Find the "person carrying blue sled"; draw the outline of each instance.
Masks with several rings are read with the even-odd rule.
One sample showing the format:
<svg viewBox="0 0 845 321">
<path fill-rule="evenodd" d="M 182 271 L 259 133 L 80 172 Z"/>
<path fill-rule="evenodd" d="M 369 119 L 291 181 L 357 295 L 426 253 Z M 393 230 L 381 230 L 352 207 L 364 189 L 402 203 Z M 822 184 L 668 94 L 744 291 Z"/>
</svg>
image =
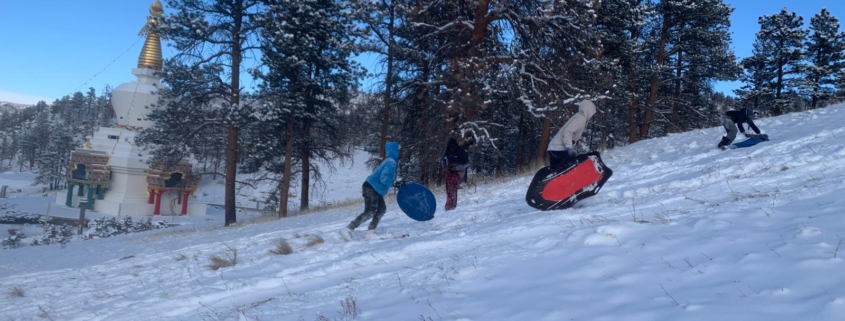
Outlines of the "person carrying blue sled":
<svg viewBox="0 0 845 321">
<path fill-rule="evenodd" d="M 366 221 L 371 219 L 368 230 L 365 235 L 366 240 L 374 239 L 378 237 L 375 230 L 380 220 L 386 211 L 386 207 L 384 197 L 392 186 L 395 179 L 396 170 L 399 157 L 399 142 L 389 142 L 385 144 L 385 149 L 387 156 L 373 173 L 365 181 L 362 186 L 362 194 L 365 202 L 364 211 L 354 219 L 344 228 L 338 232 L 346 241 L 352 241 L 352 231 Z"/>
</svg>

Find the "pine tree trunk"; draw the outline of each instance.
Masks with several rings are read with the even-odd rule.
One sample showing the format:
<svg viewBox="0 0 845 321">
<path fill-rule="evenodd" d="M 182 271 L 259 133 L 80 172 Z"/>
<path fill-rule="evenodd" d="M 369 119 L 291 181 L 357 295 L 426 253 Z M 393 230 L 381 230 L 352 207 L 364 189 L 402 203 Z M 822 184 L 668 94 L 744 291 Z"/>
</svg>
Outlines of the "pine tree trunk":
<svg viewBox="0 0 845 321">
<path fill-rule="evenodd" d="M 781 95 L 783 84 L 783 69 L 784 65 L 780 64 L 778 68 L 777 76 L 776 89 L 776 99 L 774 111 L 774 116 L 782 115 L 781 100 Z"/>
<path fill-rule="evenodd" d="M 225 190 L 224 198 L 225 226 L 236 223 L 236 185 L 237 167 L 239 146 L 238 145 L 238 130 L 231 122 L 227 127 L 226 171 Z M 239 81 L 242 50 L 240 36 L 243 19 L 243 0 L 236 0 L 234 5 L 233 16 L 234 25 L 232 29 L 231 50 L 231 100 L 230 102 L 233 109 L 240 105 L 240 85 Z"/>
<path fill-rule="evenodd" d="M 306 211 L 309 207 L 310 177 L 310 147 L 308 142 L 310 135 L 310 120 L 305 120 L 303 123 L 303 128 L 302 132 L 303 144 L 301 147 L 301 180 L 300 211 Z"/>
<path fill-rule="evenodd" d="M 220 156 L 219 147 L 216 148 L 215 157 L 214 172 L 213 176 L 213 180 L 216 180 L 217 174 L 219 170 L 221 158 Z"/>
<path fill-rule="evenodd" d="M 515 167 L 518 169 L 523 166 L 524 158 L 524 145 L 522 142 L 524 139 L 524 135 L 525 131 L 524 126 L 524 114 L 520 113 L 519 121 L 517 129 L 518 130 L 517 139 L 517 146 L 515 161 Z"/>
<path fill-rule="evenodd" d="M 818 100 L 819 82 L 819 77 L 814 77 L 816 78 L 814 82 L 815 84 L 812 96 L 811 109 L 816 109 L 817 107 Z"/>
<path fill-rule="evenodd" d="M 537 154 L 537 164 L 545 164 L 546 156 L 546 151 L 549 144 L 550 137 L 551 123 L 551 118 L 547 111 L 545 118 L 543 119 L 543 129 L 541 134 L 540 143 Z"/>
<path fill-rule="evenodd" d="M 236 208 L 235 187 L 237 164 L 237 140 L 238 132 L 234 125 L 230 124 L 227 127 L 227 138 L 226 159 L 225 188 L 224 197 L 225 227 L 236 222 Z"/>
<path fill-rule="evenodd" d="M 679 103 L 681 91 L 681 86 L 682 64 L 683 52 L 679 50 L 677 58 L 677 65 L 675 85 L 674 93 L 673 106 L 672 111 L 671 120 L 674 125 L 673 132 L 678 132 L 682 131 L 682 127 L 680 123 L 680 117 L 679 113 L 680 105 Z"/>
<path fill-rule="evenodd" d="M 638 103 L 636 99 L 638 90 L 638 77 L 637 73 L 638 63 L 636 59 L 631 64 L 628 76 L 629 80 L 629 91 L 631 98 L 628 99 L 628 143 L 634 143 L 638 141 L 638 135 L 637 131 L 638 127 L 637 115 Z M 631 35 L 630 41 L 637 41 L 641 31 L 636 27 L 634 27 L 629 30 Z"/>
<path fill-rule="evenodd" d="M 430 167 L 428 163 L 429 160 L 426 156 L 429 146 L 428 142 L 429 118 L 428 112 L 429 106 L 429 100 L 423 97 L 423 104 L 420 105 L 422 118 L 420 127 L 419 140 L 420 144 L 418 150 L 420 176 L 419 178 L 421 184 L 426 184 L 429 176 L 428 172 Z"/>
<path fill-rule="evenodd" d="M 628 143 L 634 143 L 638 141 L 638 135 L 637 131 L 638 127 L 637 116 L 637 110 L 638 104 L 635 98 L 637 90 L 637 84 L 636 75 L 631 75 L 630 86 L 630 92 L 632 97 L 628 99 Z"/>
<path fill-rule="evenodd" d="M 665 58 L 665 48 L 668 36 L 670 23 L 668 14 L 664 14 L 658 47 L 656 66 L 658 70 L 653 74 L 651 78 L 649 95 L 646 104 L 646 108 L 642 126 L 640 129 L 640 137 L 646 139 L 648 138 L 649 130 L 653 117 L 654 104 L 657 98 L 657 93 L 660 83 L 660 74 Z"/>
<path fill-rule="evenodd" d="M 288 121 L 286 134 L 286 143 L 283 178 L 280 190 L 280 200 L 278 218 L 288 217 L 288 209 L 287 204 L 288 204 L 291 176 L 291 166 L 293 150 L 293 139 L 294 141 L 293 132 L 293 116 Z"/>
<path fill-rule="evenodd" d="M 383 117 L 381 126 L 379 150 L 379 158 L 382 159 L 386 157 L 386 153 L 385 146 L 387 142 L 387 137 L 390 117 L 392 97 L 393 77 L 393 62 L 394 58 L 393 29 L 394 19 L 391 14 L 390 22 L 390 26 L 388 31 L 389 39 L 388 41 L 385 82 L 385 91 Z"/>
</svg>

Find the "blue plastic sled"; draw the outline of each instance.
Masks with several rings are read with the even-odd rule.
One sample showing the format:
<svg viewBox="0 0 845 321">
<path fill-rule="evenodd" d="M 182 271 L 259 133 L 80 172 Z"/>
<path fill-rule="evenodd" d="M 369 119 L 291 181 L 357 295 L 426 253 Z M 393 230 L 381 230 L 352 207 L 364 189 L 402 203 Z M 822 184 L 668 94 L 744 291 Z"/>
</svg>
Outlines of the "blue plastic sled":
<svg viewBox="0 0 845 321">
<path fill-rule="evenodd" d="M 401 210 L 409 217 L 417 221 L 427 221 L 433 218 L 437 207 L 435 198 L 432 192 L 424 186 L 416 183 L 410 183 L 401 187 L 397 195 L 397 202 Z"/>
<path fill-rule="evenodd" d="M 753 146 L 759 143 L 764 141 L 768 141 L 769 139 L 767 134 L 761 134 L 763 135 L 756 136 L 745 140 L 740 142 L 735 143 L 731 145 L 730 146 L 731 149 L 739 148 L 743 148 Z"/>
</svg>

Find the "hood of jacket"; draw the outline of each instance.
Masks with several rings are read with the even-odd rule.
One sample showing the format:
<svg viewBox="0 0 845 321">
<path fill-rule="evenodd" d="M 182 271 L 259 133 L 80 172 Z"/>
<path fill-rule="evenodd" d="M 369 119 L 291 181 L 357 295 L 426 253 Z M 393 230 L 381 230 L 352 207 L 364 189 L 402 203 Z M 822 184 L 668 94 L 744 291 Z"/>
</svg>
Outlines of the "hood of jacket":
<svg viewBox="0 0 845 321">
<path fill-rule="evenodd" d="M 741 110 L 744 110 L 747 118 L 757 118 L 755 117 L 757 113 L 754 109 L 750 108 L 744 108 Z"/>
<path fill-rule="evenodd" d="M 579 110 L 578 112 L 585 116 L 589 121 L 596 112 L 596 108 L 594 104 L 591 100 L 587 99 L 585 99 L 579 103 Z"/>
<path fill-rule="evenodd" d="M 385 149 L 387 157 L 393 158 L 394 160 L 398 161 L 399 157 L 399 143 L 397 142 L 389 142 L 385 144 Z"/>
<path fill-rule="evenodd" d="M 451 151 L 457 151 L 460 147 L 455 138 L 450 138 L 447 144 L 447 149 Z"/>
</svg>

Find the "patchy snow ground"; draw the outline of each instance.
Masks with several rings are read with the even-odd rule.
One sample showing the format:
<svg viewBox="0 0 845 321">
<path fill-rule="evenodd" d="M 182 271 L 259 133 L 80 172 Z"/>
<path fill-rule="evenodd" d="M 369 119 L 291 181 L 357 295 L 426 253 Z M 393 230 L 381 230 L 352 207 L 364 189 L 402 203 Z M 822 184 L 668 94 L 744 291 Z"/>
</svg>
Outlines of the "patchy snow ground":
<svg viewBox="0 0 845 321">
<path fill-rule="evenodd" d="M 511 320 L 845 320 L 845 249 L 839 249 L 845 234 L 845 160 L 845 105 L 757 121 L 772 140 L 750 148 L 724 151 L 715 148 L 723 129 L 711 128 L 641 142 L 606 153 L 603 158 L 615 173 L 600 193 L 570 210 L 539 212 L 526 205 L 524 195 L 530 175 L 479 187 L 474 193 L 462 189 L 458 208 L 423 224 L 406 218 L 392 201 L 379 228 L 386 240 L 343 242 L 335 232 L 362 210 L 359 205 L 266 223 L 223 228 L 191 226 L 68 244 L 67 249 L 49 246 L 0 251 L 0 289 L 6 293 L 19 286 L 24 297 L 0 296 L 0 320 Z M 225 255 L 228 248 L 237 249 L 237 266 L 208 270 L 210 255 Z M 267 253 L 275 239 L 286 238 L 296 252 L 283 256 Z M 305 244 L 318 235 L 326 242 L 309 247 Z M 411 237 L 393 240 L 390 235 L 406 233 Z M 355 237 L 360 240 L 364 231 L 355 231 Z"/>
</svg>

